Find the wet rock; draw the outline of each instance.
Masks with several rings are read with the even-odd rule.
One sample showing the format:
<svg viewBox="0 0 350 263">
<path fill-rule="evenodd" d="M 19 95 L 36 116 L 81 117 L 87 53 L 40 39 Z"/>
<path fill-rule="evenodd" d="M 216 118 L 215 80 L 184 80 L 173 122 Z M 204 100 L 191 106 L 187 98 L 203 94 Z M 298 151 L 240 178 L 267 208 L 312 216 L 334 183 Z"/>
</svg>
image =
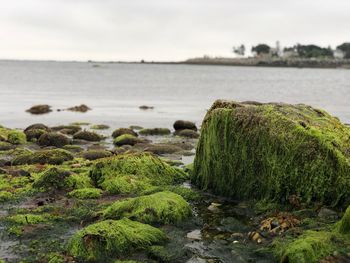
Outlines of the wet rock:
<svg viewBox="0 0 350 263">
<path fill-rule="evenodd" d="M 28 141 L 32 141 L 33 142 L 37 141 L 40 137 L 42 135 L 45 133 L 46 133 L 46 131 L 41 129 L 29 129 L 31 130 L 24 131 L 24 132 L 26 136 Z"/>
<path fill-rule="evenodd" d="M 187 261 L 185 262 L 188 263 L 207 263 L 207 260 L 204 259 L 197 256 L 194 256 Z"/>
<path fill-rule="evenodd" d="M 121 154 L 125 153 L 129 151 L 133 148 L 131 145 L 124 145 L 119 147 L 115 149 L 114 148 L 114 152 L 117 154 Z"/>
<path fill-rule="evenodd" d="M 192 130 L 197 131 L 197 127 L 196 127 L 195 123 L 194 123 L 190 121 L 181 120 L 177 120 L 173 125 L 173 126 L 176 131 L 181 130 L 188 129 Z"/>
<path fill-rule="evenodd" d="M 129 128 L 133 130 L 140 130 L 144 128 L 141 126 L 135 125 L 131 125 Z"/>
<path fill-rule="evenodd" d="M 141 129 L 139 132 L 139 134 L 144 135 L 167 135 L 171 133 L 171 131 L 169 129 L 165 128 L 149 128 L 145 129 Z"/>
<path fill-rule="evenodd" d="M 101 141 L 103 138 L 104 137 L 94 132 L 89 131 L 85 130 L 77 132 L 73 135 L 73 139 L 76 139 L 88 141 Z"/>
<path fill-rule="evenodd" d="M 136 137 L 136 136 L 128 134 L 124 134 L 124 135 L 119 136 L 114 139 L 113 143 L 117 146 L 130 145 L 132 146 L 138 143 L 144 142 L 143 141 L 143 140 Z"/>
<path fill-rule="evenodd" d="M 319 210 L 318 215 L 318 217 L 325 220 L 338 220 L 339 218 L 338 214 L 334 211 L 328 208 L 324 207 L 323 207 Z"/>
<path fill-rule="evenodd" d="M 37 179 L 35 181 L 33 184 L 33 187 L 39 189 L 44 189 L 45 191 L 49 191 L 66 189 L 69 184 L 68 185 L 67 179 L 72 174 L 68 171 L 53 167 L 46 171 Z"/>
<path fill-rule="evenodd" d="M 192 231 L 188 233 L 187 233 L 186 237 L 189 239 L 196 240 L 202 240 L 202 237 L 201 230 L 194 230 Z"/>
<path fill-rule="evenodd" d="M 69 111 L 80 112 L 84 113 L 92 109 L 90 108 L 86 105 L 85 104 L 81 104 L 81 105 L 68 108 L 67 110 Z"/>
<path fill-rule="evenodd" d="M 62 134 L 54 132 L 47 132 L 49 133 L 45 133 L 40 136 L 37 142 L 40 146 L 44 146 L 44 147 L 48 146 L 52 146 L 60 148 L 71 143 L 71 140 L 66 136 Z"/>
<path fill-rule="evenodd" d="M 174 133 L 174 135 L 175 135 L 188 138 L 194 138 L 194 139 L 199 137 L 199 135 L 196 131 L 189 129 L 182 129 L 184 130 L 179 130 Z"/>
<path fill-rule="evenodd" d="M 50 131 L 50 128 L 47 126 L 41 123 L 37 123 L 33 124 L 27 127 L 24 131 L 25 132 L 26 132 L 30 130 L 39 130 Z"/>
<path fill-rule="evenodd" d="M 42 164 L 49 164 L 58 165 L 64 163 L 62 162 L 73 160 L 73 155 L 67 151 L 60 149 L 55 149 L 51 150 L 43 150 L 41 151 L 24 153 L 17 156 L 11 161 L 12 165 L 37 164 L 35 163 Z"/>
<path fill-rule="evenodd" d="M 83 151 L 82 157 L 88 160 L 94 160 L 102 158 L 104 158 L 112 156 L 112 153 L 110 151 L 102 150 L 89 150 L 84 152 Z"/>
<path fill-rule="evenodd" d="M 127 134 L 132 135 L 136 137 L 138 136 L 138 134 L 130 128 L 119 128 L 115 130 L 114 130 L 111 137 L 116 138 L 122 135 Z"/>
<path fill-rule="evenodd" d="M 33 106 L 29 109 L 26 110 L 26 112 L 28 112 L 32 114 L 43 114 L 48 113 L 52 111 L 51 108 L 51 106 L 42 104 L 43 105 L 37 105 Z"/>
<path fill-rule="evenodd" d="M 219 232 L 220 231 L 227 232 L 244 232 L 248 231 L 248 227 L 246 226 L 241 222 L 237 219 L 233 217 L 225 217 L 227 218 L 223 218 L 220 223 L 222 225 L 218 227 Z"/>
<path fill-rule="evenodd" d="M 62 125 L 58 126 L 55 126 L 50 128 L 54 131 L 58 131 L 62 133 L 72 135 L 82 130 L 83 129 L 79 126 L 75 125 Z"/>
<path fill-rule="evenodd" d="M 184 150 L 180 147 L 175 145 L 169 144 L 164 144 L 160 143 L 158 144 L 139 144 L 135 147 L 137 148 L 147 152 L 152 152 L 152 153 L 160 155 L 161 154 L 171 154 L 179 152 L 181 152 Z"/>
<path fill-rule="evenodd" d="M 142 105 L 138 107 L 140 108 L 138 109 L 145 110 L 150 110 L 155 108 L 152 106 Z"/>
</svg>

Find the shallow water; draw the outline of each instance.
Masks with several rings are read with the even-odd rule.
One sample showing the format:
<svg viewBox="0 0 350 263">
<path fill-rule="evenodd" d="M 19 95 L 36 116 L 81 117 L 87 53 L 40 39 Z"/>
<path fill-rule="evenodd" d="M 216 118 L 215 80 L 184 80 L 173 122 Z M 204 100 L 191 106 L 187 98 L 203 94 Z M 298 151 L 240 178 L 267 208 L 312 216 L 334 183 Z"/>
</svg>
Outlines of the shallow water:
<svg viewBox="0 0 350 263">
<path fill-rule="evenodd" d="M 349 108 L 350 94 L 350 71 L 339 69 L 317 69 L 271 68 L 182 65 L 119 64 L 101 63 L 0 61 L 0 124 L 10 127 L 16 127 L 20 128 L 35 122 L 43 122 L 50 125 L 65 124 L 75 121 L 88 121 L 94 123 L 104 123 L 116 127 L 135 124 L 147 127 L 163 126 L 169 128 L 176 119 L 188 119 L 200 124 L 205 112 L 215 99 L 253 100 L 266 102 L 273 101 L 295 103 L 305 103 L 320 107 L 341 118 L 345 122 L 350 122 L 350 112 Z M 42 103 L 53 105 L 53 110 L 65 108 L 83 103 L 89 105 L 93 110 L 85 114 L 68 112 L 53 112 L 47 115 L 33 116 L 24 111 L 33 105 Z M 154 106 L 155 110 L 143 111 L 139 110 L 139 105 L 147 105 Z"/>
</svg>

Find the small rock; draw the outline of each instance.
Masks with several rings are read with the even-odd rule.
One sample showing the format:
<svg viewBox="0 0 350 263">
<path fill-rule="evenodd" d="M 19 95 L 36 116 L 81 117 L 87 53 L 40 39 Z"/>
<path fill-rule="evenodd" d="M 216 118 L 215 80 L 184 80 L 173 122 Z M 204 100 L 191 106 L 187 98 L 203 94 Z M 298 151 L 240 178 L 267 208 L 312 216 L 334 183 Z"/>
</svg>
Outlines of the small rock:
<svg viewBox="0 0 350 263">
<path fill-rule="evenodd" d="M 202 237 L 201 230 L 194 230 L 194 231 L 187 233 L 187 237 L 188 239 L 197 240 L 202 240 Z"/>
<path fill-rule="evenodd" d="M 188 129 L 192 130 L 197 131 L 197 127 L 196 127 L 195 123 L 191 122 L 192 121 L 177 120 L 174 124 L 173 126 L 176 131 L 181 130 Z"/>
<path fill-rule="evenodd" d="M 41 105 L 37 105 L 33 106 L 29 109 L 26 110 L 26 112 L 28 112 L 32 114 L 43 114 L 48 113 L 52 111 L 51 108 L 51 106 L 43 104 Z"/>
<path fill-rule="evenodd" d="M 138 136 L 138 134 L 130 128 L 119 128 L 115 130 L 114 130 L 111 137 L 116 138 L 122 135 L 127 134 L 132 135 L 136 137 Z"/>
<path fill-rule="evenodd" d="M 143 105 L 138 107 L 140 108 L 138 109 L 145 110 L 150 110 L 155 108 L 152 106 Z"/>
<path fill-rule="evenodd" d="M 208 208 L 208 210 L 214 213 L 219 213 L 221 211 L 219 207 L 220 205 L 221 207 L 221 204 L 215 203 L 211 203 L 211 204 Z"/>
<path fill-rule="evenodd" d="M 334 211 L 328 208 L 324 207 L 322 207 L 318 213 L 318 217 L 319 217 L 326 220 L 335 220 L 339 219 L 339 218 L 338 214 Z"/>
<path fill-rule="evenodd" d="M 90 108 L 86 105 L 85 104 L 81 104 L 81 105 L 68 108 L 67 110 L 69 111 L 80 112 L 84 113 L 92 109 Z"/>
</svg>

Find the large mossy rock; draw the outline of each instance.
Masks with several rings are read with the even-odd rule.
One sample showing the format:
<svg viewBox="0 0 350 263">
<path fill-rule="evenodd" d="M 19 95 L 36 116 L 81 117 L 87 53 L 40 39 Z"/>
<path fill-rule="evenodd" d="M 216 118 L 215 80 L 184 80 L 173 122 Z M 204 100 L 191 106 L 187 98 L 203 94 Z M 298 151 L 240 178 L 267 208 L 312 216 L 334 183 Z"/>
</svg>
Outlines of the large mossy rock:
<svg viewBox="0 0 350 263">
<path fill-rule="evenodd" d="M 194 165 L 193 181 L 203 189 L 212 189 L 215 193 L 239 199 L 265 199 L 285 203 L 291 195 L 296 195 L 305 203 L 318 202 L 329 205 L 348 206 L 350 199 L 350 128 L 345 126 L 336 118 L 323 111 L 302 104 L 294 105 L 273 103 L 265 104 L 248 102 L 244 103 L 221 101 L 216 101 L 207 114 L 202 125 L 202 131 L 198 145 Z"/>
<path fill-rule="evenodd" d="M 124 218 L 121 220 L 109 220 L 103 221 L 90 225 L 79 231 L 73 236 L 69 243 L 68 248 L 69 253 L 82 262 L 110 262 L 112 258 L 115 258 L 119 256 L 125 256 L 126 253 L 135 250 L 145 249 L 152 245 L 163 243 L 166 239 L 166 235 L 160 230 L 154 227 Z"/>
<path fill-rule="evenodd" d="M 48 164 L 59 165 L 66 161 L 69 161 L 74 159 L 73 155 L 69 152 L 65 150 L 61 149 L 53 149 L 51 150 L 40 150 L 42 151 L 24 153 L 17 156 L 12 160 L 12 165 L 38 164 Z"/>
<path fill-rule="evenodd" d="M 180 195 L 167 191 L 163 192 L 159 192 L 154 194 L 138 197 L 116 202 L 106 209 L 103 214 L 105 218 L 112 219 L 119 219 L 125 217 L 145 223 L 161 223 L 165 224 L 178 223 L 188 218 L 191 214 L 191 210 L 190 206 Z"/>
</svg>

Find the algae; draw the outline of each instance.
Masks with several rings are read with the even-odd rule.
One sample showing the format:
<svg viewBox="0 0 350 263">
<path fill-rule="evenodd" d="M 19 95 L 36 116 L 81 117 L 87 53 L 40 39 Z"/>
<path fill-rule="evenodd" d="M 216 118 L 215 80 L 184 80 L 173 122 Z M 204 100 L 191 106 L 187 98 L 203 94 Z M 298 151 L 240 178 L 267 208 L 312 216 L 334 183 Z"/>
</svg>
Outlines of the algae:
<svg viewBox="0 0 350 263">
<path fill-rule="evenodd" d="M 70 192 L 68 194 L 69 197 L 74 197 L 80 199 L 95 199 L 100 198 L 102 194 L 102 190 L 101 189 L 93 188 L 80 188 L 82 189 L 77 189 Z"/>
</svg>

